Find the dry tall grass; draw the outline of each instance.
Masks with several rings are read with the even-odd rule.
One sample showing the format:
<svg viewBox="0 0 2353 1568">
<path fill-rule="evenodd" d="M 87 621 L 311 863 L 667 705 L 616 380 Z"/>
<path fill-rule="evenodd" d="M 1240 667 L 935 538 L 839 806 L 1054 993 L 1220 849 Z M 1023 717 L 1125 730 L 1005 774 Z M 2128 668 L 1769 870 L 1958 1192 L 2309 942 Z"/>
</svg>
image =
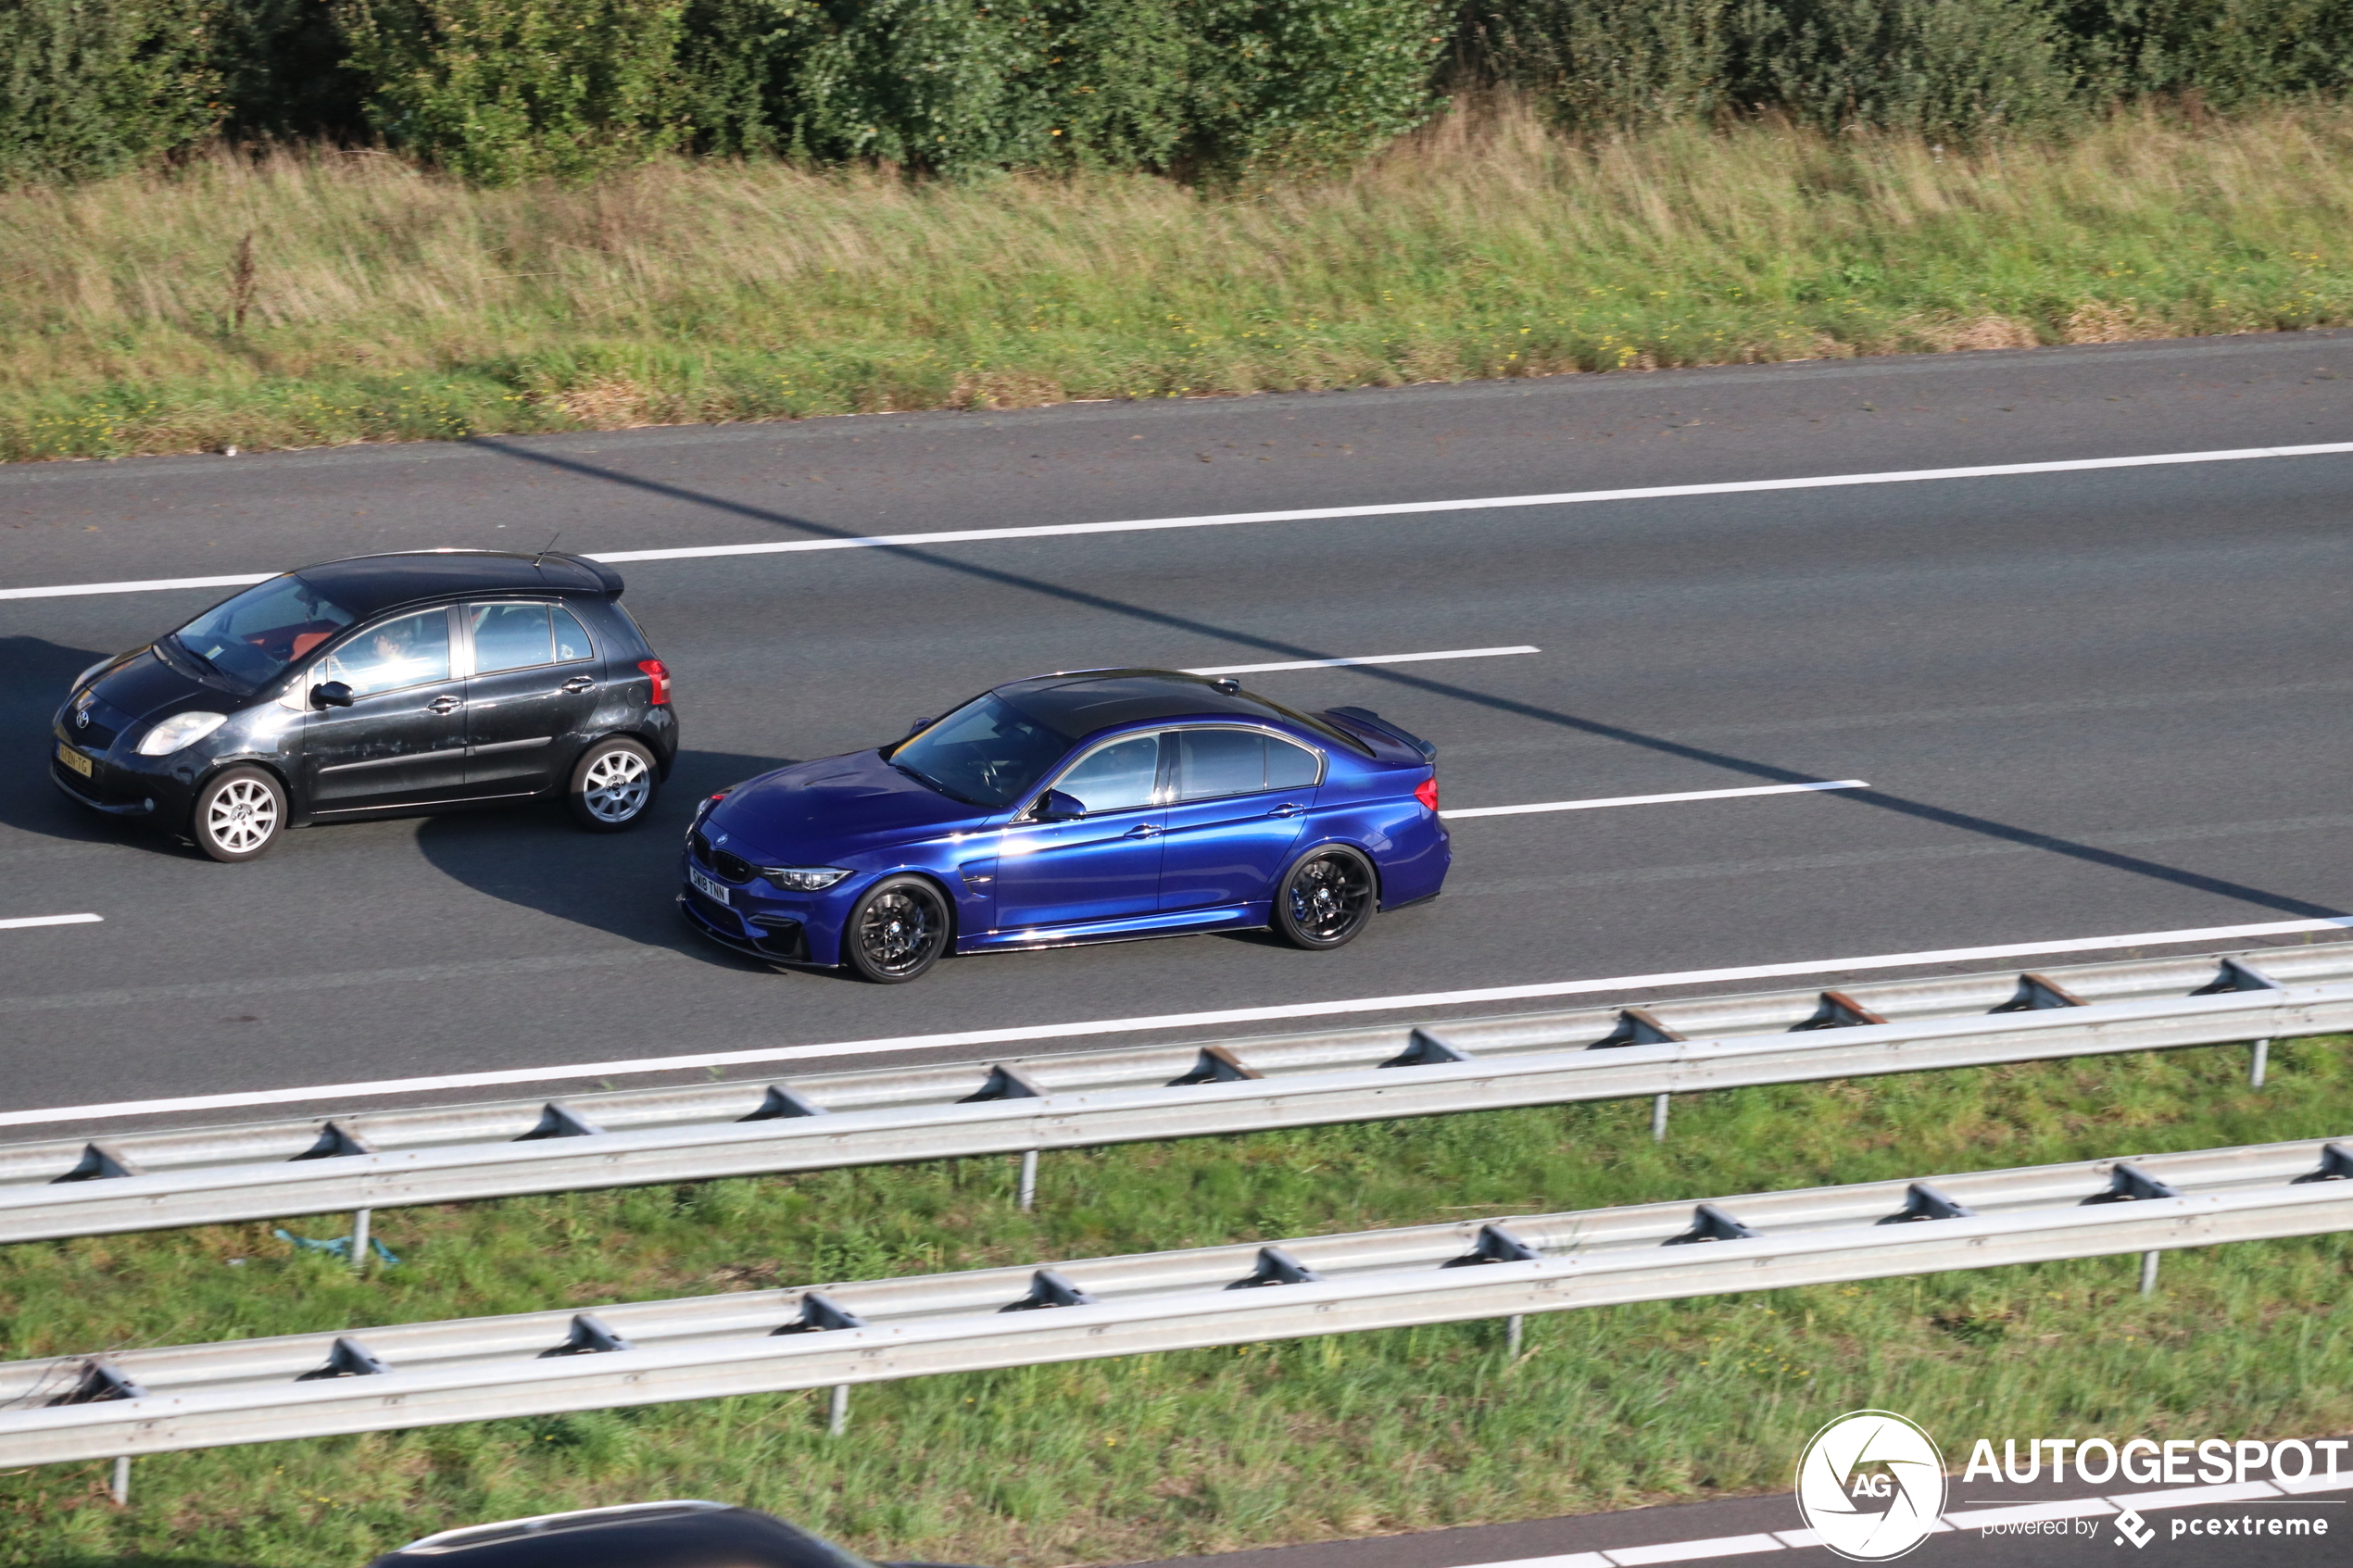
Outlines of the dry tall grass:
<svg viewBox="0 0 2353 1568">
<path fill-rule="evenodd" d="M 1145 177 L 1018 178 L 961 187 L 762 164 L 662 164 L 586 185 L 475 191 L 380 155 L 216 156 L 172 173 L 0 196 L 0 456 L 18 458 L 959 406 L 1218 393 L 2307 327 L 2353 316 L 2353 109 L 2315 107 L 2194 128 L 2149 114 L 2124 116 L 2068 144 L 2014 144 L 1963 157 L 1902 138 L 1830 140 L 1769 125 L 1577 144 L 1509 106 L 1454 115 L 1345 179 L 1214 195 Z"/>
</svg>

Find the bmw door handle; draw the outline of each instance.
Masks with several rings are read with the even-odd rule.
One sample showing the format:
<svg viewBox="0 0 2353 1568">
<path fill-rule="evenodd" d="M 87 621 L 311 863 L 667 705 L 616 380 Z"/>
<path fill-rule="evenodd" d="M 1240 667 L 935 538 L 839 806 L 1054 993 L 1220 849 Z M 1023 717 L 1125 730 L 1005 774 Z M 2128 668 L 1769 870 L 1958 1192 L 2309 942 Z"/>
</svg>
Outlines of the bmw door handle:
<svg viewBox="0 0 2353 1568">
<path fill-rule="evenodd" d="M 1301 814 L 1303 809 L 1295 804 L 1286 803 L 1271 809 L 1266 814 L 1271 817 L 1285 818 L 1294 817 Z"/>
<path fill-rule="evenodd" d="M 426 705 L 428 710 L 440 715 L 447 715 L 463 705 L 463 699 L 453 696 L 444 695 L 434 699 Z"/>
<path fill-rule="evenodd" d="M 577 694 L 592 689 L 597 684 L 593 678 L 583 675 L 574 677 L 563 684 L 561 688 L 565 693 Z"/>
<path fill-rule="evenodd" d="M 1159 834 L 1162 830 L 1156 826 L 1148 823 L 1138 825 L 1130 829 L 1123 837 L 1133 839 L 1148 838 Z"/>
</svg>

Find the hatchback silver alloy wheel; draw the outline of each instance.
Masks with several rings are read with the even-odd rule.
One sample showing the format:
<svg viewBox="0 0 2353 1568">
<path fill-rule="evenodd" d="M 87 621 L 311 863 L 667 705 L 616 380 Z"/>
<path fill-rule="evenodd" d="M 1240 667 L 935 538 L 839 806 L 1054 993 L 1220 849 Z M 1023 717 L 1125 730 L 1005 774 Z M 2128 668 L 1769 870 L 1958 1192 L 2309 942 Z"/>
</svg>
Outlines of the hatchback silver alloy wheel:
<svg viewBox="0 0 2353 1568">
<path fill-rule="evenodd" d="M 212 859 L 234 863 L 254 859 L 270 849 L 284 828 L 287 813 L 287 799 L 275 780 L 260 770 L 240 765 L 214 777 L 197 794 L 187 830 L 200 850 Z"/>
<path fill-rule="evenodd" d="M 617 824 L 628 822 L 643 810 L 651 794 L 651 772 L 644 758 L 633 749 L 617 747 L 596 758 L 586 770 L 580 797 L 587 811 L 600 822 Z"/>
<path fill-rule="evenodd" d="M 214 794 L 207 804 L 207 830 L 210 837 L 223 848 L 234 854 L 249 854 L 264 846 L 274 833 L 279 822 L 279 807 L 271 790 L 258 780 L 239 777 Z"/>
</svg>

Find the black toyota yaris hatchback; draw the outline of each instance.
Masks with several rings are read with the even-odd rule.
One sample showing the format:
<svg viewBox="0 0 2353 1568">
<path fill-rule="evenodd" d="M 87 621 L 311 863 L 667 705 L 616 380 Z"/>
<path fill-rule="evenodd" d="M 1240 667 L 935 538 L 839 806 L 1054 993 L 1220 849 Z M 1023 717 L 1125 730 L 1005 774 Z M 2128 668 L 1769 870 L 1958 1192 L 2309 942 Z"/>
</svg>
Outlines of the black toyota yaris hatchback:
<svg viewBox="0 0 2353 1568">
<path fill-rule="evenodd" d="M 584 827 L 617 832 L 643 818 L 679 744 L 669 672 L 620 603 L 621 577 L 603 564 L 569 555 L 440 550 L 375 555 L 306 567 L 250 587 L 172 633 L 82 672 L 55 721 L 51 776 L 71 797 L 96 810 L 184 834 L 215 860 L 242 861 L 262 854 L 292 825 L 563 794 Z"/>
</svg>

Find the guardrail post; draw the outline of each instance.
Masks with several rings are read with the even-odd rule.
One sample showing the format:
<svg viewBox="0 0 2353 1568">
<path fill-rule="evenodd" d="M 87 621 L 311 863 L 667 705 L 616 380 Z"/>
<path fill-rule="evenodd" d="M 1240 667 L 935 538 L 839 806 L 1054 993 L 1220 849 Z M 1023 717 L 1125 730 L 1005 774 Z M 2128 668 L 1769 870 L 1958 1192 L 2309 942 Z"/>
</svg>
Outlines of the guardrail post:
<svg viewBox="0 0 2353 1568">
<path fill-rule="evenodd" d="M 2139 1291 L 2144 1296 L 2154 1295 L 2157 1286 L 2160 1253 L 2155 1249 L 2143 1253 L 2141 1267 Z"/>
<path fill-rule="evenodd" d="M 365 1273 L 371 1240 L 371 1209 L 360 1208 L 354 1211 L 349 1261 L 354 1273 Z"/>
<path fill-rule="evenodd" d="M 1524 1330 L 1524 1319 L 1523 1315 L 1514 1314 L 1506 1319 L 1507 1334 L 1507 1357 L 1516 1359 L 1521 1352 Z"/>
<path fill-rule="evenodd" d="M 849 1389 L 848 1385 L 837 1385 L 831 1387 L 827 1430 L 830 1436 L 839 1436 L 844 1434 L 847 1424 Z"/>
<path fill-rule="evenodd" d="M 1033 1211 L 1036 1191 L 1038 1153 L 1035 1148 L 1023 1152 L 1020 1169 L 1018 1194 L 1018 1207 L 1022 1212 Z"/>
<path fill-rule="evenodd" d="M 1664 1092 L 1655 1097 L 1652 1117 L 1652 1134 L 1655 1142 L 1663 1142 L 1667 1135 L 1668 1116 L 1669 1096 Z"/>
<path fill-rule="evenodd" d="M 2267 1038 L 2255 1041 L 2252 1049 L 2250 1078 L 2250 1087 L 2259 1088 L 2264 1085 L 2267 1070 L 2269 1047 L 2271 1042 Z"/>
<path fill-rule="evenodd" d="M 109 1491 L 112 1501 L 119 1506 L 127 1506 L 128 1502 L 131 1471 L 131 1456 L 118 1456 L 113 1461 Z"/>
</svg>

